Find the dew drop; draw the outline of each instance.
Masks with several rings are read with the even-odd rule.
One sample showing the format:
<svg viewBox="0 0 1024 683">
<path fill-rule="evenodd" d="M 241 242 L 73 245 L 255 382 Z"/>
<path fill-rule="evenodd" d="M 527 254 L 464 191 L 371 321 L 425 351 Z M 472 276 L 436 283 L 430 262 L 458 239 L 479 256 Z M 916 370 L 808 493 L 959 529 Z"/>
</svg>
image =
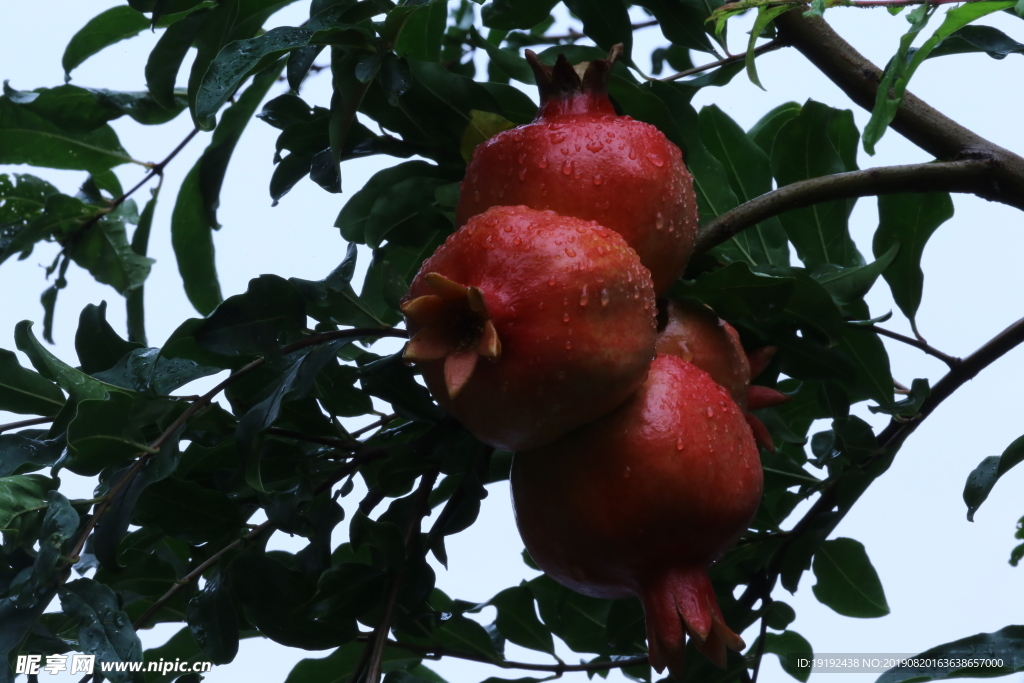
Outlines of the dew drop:
<svg viewBox="0 0 1024 683">
<path fill-rule="evenodd" d="M 543 302 L 539 302 L 538 304 L 538 308 L 539 310 L 543 310 L 545 307 L 545 303 Z"/>
<path fill-rule="evenodd" d="M 604 148 L 604 144 L 599 141 L 593 141 L 587 144 L 587 149 L 593 153 L 598 153 Z"/>
<path fill-rule="evenodd" d="M 551 144 L 558 144 L 562 143 L 565 139 L 565 132 L 552 132 L 549 137 Z"/>
<path fill-rule="evenodd" d="M 631 468 L 628 466 L 626 466 L 623 472 L 623 477 L 627 479 L 631 477 Z"/>
<path fill-rule="evenodd" d="M 527 157 L 528 156 L 524 153 L 520 153 L 522 154 L 519 154 L 517 160 L 520 165 L 524 164 Z"/>
<path fill-rule="evenodd" d="M 659 155 L 655 154 L 649 154 L 648 157 L 654 165 L 659 168 L 664 166 L 664 161 Z"/>
<path fill-rule="evenodd" d="M 572 174 L 573 170 L 573 164 L 572 160 L 564 160 L 562 167 L 562 173 L 567 176 Z"/>
<path fill-rule="evenodd" d="M 504 228 L 504 232 L 509 233 L 511 233 L 513 229 L 512 226 L 506 225 Z"/>
<path fill-rule="evenodd" d="M 655 226 L 656 230 L 662 230 L 665 226 L 665 219 L 662 213 L 658 212 L 656 215 Z"/>
<path fill-rule="evenodd" d="M 572 345 L 571 341 L 566 341 L 565 346 L 566 350 L 570 350 L 572 349 Z"/>
<path fill-rule="evenodd" d="M 635 151 L 631 150 L 630 151 L 628 155 L 628 156 L 630 160 L 636 160 L 637 158 Z"/>
<path fill-rule="evenodd" d="M 547 159 L 542 157 L 538 162 L 538 166 L 543 169 L 548 167 L 549 163 L 548 163 Z"/>
<path fill-rule="evenodd" d="M 710 418 L 714 416 L 714 412 L 713 408 L 709 406 L 706 412 L 708 417 Z"/>
<path fill-rule="evenodd" d="M 548 282 L 549 286 L 554 286 L 556 283 L 556 278 L 552 276 L 552 277 L 549 278 Z"/>
<path fill-rule="evenodd" d="M 579 301 L 579 305 L 582 307 L 586 307 L 589 301 L 589 297 L 587 291 L 587 287 L 588 286 L 584 285 Z"/>
<path fill-rule="evenodd" d="M 640 298 L 640 294 L 639 287 L 635 286 L 634 287 L 633 293 L 633 297 L 634 299 L 638 299 Z"/>
<path fill-rule="evenodd" d="M 565 250 L 565 254 L 571 258 L 576 256 L 576 251 L 571 248 L 566 248 Z"/>
<path fill-rule="evenodd" d="M 683 451 L 685 448 L 685 443 L 683 439 L 684 438 L 678 437 L 676 443 L 676 449 L 679 451 Z"/>
<path fill-rule="evenodd" d="M 564 323 L 568 323 L 570 321 L 570 317 L 568 313 L 565 313 L 563 316 L 563 321 Z"/>
<path fill-rule="evenodd" d="M 608 305 L 610 301 L 610 296 L 607 289 L 602 289 L 601 292 L 600 299 L 602 307 L 604 307 Z"/>
<path fill-rule="evenodd" d="M 601 175 L 597 174 L 593 177 L 592 181 L 595 186 L 599 186 L 603 184 L 603 179 Z"/>
</svg>

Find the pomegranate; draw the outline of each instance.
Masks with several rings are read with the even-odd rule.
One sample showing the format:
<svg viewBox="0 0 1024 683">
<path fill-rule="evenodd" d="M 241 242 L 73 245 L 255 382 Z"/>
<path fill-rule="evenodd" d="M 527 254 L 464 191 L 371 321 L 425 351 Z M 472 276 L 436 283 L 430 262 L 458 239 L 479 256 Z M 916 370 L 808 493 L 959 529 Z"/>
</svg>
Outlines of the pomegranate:
<svg viewBox="0 0 1024 683">
<path fill-rule="evenodd" d="M 751 378 L 761 373 L 767 366 L 775 352 L 775 347 L 762 347 L 747 354 L 744 350 L 738 333 L 730 324 L 720 318 L 706 305 L 684 300 L 661 300 L 659 304 L 659 335 L 656 347 L 657 353 L 670 354 L 691 362 L 709 374 L 719 384 L 728 390 L 734 401 L 742 409 L 758 443 L 774 453 L 775 448 L 769 432 L 763 423 L 749 411 L 781 404 L 792 398 L 772 388 L 751 384 Z"/>
<path fill-rule="evenodd" d="M 762 492 L 762 472 L 757 448 L 741 411 L 724 388 L 692 363 L 671 355 L 658 355 L 642 388 L 615 412 L 599 422 L 591 423 L 542 448 L 514 455 L 511 482 L 517 524 L 527 549 L 539 567 L 563 585 L 587 595 L 606 598 L 640 597 L 645 611 L 650 661 L 659 672 L 667 666 L 674 676 L 682 669 L 687 633 L 699 650 L 723 667 L 727 648 L 742 651 L 744 641 L 725 624 L 706 571 L 708 566 L 738 540 L 757 510 Z"/>
<path fill-rule="evenodd" d="M 463 182 L 456 212 L 458 226 L 491 206 L 520 204 L 598 222 L 622 235 L 651 272 L 656 294 L 665 290 L 682 272 L 694 248 L 698 216 L 692 178 L 683 162 L 681 152 L 658 128 L 625 116 L 617 116 L 607 94 L 607 80 L 618 51 L 614 48 L 608 59 L 571 66 L 562 54 L 553 68 L 540 63 L 538 56 L 527 49 L 526 55 L 536 75 L 541 101 L 539 113 L 533 122 L 498 134 L 476 148 Z"/>
<path fill-rule="evenodd" d="M 514 450 L 538 447 L 613 410 L 641 385 L 654 354 L 656 312 L 650 275 L 621 236 L 591 221 L 516 206 L 492 208 L 471 219 L 424 262 L 401 306 L 411 338 L 404 357 L 420 366 L 425 382 L 436 400 L 482 441 L 499 448 Z"/>
</svg>

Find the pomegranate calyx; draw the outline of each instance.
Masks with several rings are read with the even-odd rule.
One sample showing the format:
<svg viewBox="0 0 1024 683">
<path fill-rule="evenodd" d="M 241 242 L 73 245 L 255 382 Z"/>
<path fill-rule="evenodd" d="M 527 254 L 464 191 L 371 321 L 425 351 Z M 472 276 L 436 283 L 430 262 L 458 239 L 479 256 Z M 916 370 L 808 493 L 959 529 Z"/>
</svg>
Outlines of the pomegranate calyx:
<svg viewBox="0 0 1024 683">
<path fill-rule="evenodd" d="M 501 357 L 501 344 L 495 327 L 489 315 L 483 292 L 478 288 L 457 283 L 435 272 L 425 274 L 425 280 L 433 293 L 420 296 L 404 303 L 400 309 L 410 323 L 421 328 L 411 338 L 403 355 L 405 360 L 416 363 L 444 360 L 445 385 L 451 400 L 457 397 L 473 375 L 477 360 L 481 356 L 493 362 Z"/>
<path fill-rule="evenodd" d="M 752 378 L 759 376 L 767 367 L 778 350 L 776 346 L 765 346 L 752 350 L 747 354 Z"/>
<path fill-rule="evenodd" d="M 792 396 L 783 393 L 775 389 L 760 385 L 750 385 L 747 398 L 748 410 L 753 410 L 771 407 L 783 404 L 793 400 Z"/>
<path fill-rule="evenodd" d="M 531 50 L 525 50 L 525 56 L 535 75 L 540 97 L 540 110 L 537 119 L 546 119 L 583 114 L 601 114 L 616 116 L 615 110 L 608 98 L 608 78 L 615 61 L 623 52 L 623 44 L 616 44 L 610 51 L 607 58 L 571 65 L 563 53 L 559 55 L 554 66 L 544 65 L 537 54 Z"/>
</svg>

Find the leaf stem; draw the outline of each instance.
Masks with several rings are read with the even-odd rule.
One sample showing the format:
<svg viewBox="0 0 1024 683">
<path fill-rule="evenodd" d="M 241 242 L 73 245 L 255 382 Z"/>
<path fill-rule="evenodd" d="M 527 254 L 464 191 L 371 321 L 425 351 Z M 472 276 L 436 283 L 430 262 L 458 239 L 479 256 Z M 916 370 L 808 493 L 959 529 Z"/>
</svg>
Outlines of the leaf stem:
<svg viewBox="0 0 1024 683">
<path fill-rule="evenodd" d="M 941 360 L 950 368 L 954 368 L 962 362 L 962 359 L 947 354 L 933 347 L 923 340 L 913 338 L 873 325 L 868 328 L 878 334 L 901 342 L 908 345 L 919 349 L 932 356 Z"/>
</svg>

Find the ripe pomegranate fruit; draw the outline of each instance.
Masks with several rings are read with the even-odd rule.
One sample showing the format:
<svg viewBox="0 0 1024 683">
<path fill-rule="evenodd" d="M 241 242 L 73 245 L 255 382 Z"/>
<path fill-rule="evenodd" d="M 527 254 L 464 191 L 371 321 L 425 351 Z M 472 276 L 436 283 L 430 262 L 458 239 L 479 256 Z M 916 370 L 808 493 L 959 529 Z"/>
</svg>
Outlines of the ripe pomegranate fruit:
<svg viewBox="0 0 1024 683">
<path fill-rule="evenodd" d="M 757 442 L 774 453 L 775 448 L 770 433 L 761 420 L 748 411 L 788 402 L 792 398 L 772 388 L 751 384 L 751 378 L 763 372 L 776 351 L 775 347 L 763 347 L 748 353 L 744 351 L 738 332 L 728 323 L 720 318 L 706 305 L 684 300 L 660 300 L 659 305 L 659 333 L 656 349 L 657 353 L 674 355 L 691 362 L 709 374 L 719 384 L 728 390 L 734 401 L 743 410 Z"/>
<path fill-rule="evenodd" d="M 617 116 L 607 94 L 607 80 L 618 51 L 614 48 L 608 59 L 571 66 L 562 54 L 553 68 L 542 64 L 536 54 L 527 50 L 526 55 L 536 75 L 542 105 L 534 122 L 500 133 L 476 148 L 463 182 L 456 213 L 458 226 L 491 206 L 520 204 L 539 209 L 551 209 L 562 215 L 595 220 L 622 235 L 651 272 L 656 294 L 665 290 L 681 274 L 694 248 L 698 216 L 692 178 L 683 162 L 681 152 L 658 128 L 625 116 Z"/>
<path fill-rule="evenodd" d="M 563 585 L 587 595 L 606 598 L 640 597 L 645 611 L 650 661 L 659 672 L 667 666 L 674 675 L 682 670 L 687 633 L 701 652 L 723 667 L 727 648 L 741 652 L 745 644 L 725 623 L 705 569 L 740 538 L 758 508 L 762 490 L 762 471 L 757 448 L 742 413 L 725 390 L 696 365 L 671 355 L 658 355 L 642 388 L 615 412 L 540 449 L 514 455 L 511 482 L 517 524 L 527 549 L 539 567 Z"/>
<path fill-rule="evenodd" d="M 635 253 L 618 234 L 592 222 L 519 206 L 492 208 L 471 219 L 424 262 L 401 306 L 411 336 L 404 358 L 417 363 L 434 398 L 481 440 L 498 448 L 514 450 L 538 447 L 613 410 L 641 385 L 654 354 L 656 311 L 650 276 Z"/>
</svg>

